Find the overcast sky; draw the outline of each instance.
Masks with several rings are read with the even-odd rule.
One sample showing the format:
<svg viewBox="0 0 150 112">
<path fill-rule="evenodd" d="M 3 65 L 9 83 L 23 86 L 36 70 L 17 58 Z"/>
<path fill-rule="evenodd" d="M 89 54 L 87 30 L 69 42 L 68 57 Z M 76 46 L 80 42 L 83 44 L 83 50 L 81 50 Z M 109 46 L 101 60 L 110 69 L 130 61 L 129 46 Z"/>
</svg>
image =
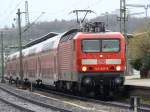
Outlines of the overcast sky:
<svg viewBox="0 0 150 112">
<path fill-rule="evenodd" d="M 70 14 L 68 13 L 75 9 L 88 9 L 92 10 L 97 14 L 92 14 L 87 18 L 97 17 L 95 16 L 101 15 L 101 14 L 106 12 L 106 11 L 110 13 L 114 11 L 120 7 L 120 0 L 28 0 L 29 6 L 29 12 L 30 22 L 34 21 L 38 16 L 40 16 L 42 12 L 46 12 L 37 20 L 40 21 L 52 21 L 56 19 L 60 20 L 64 19 L 67 20 L 71 19 L 75 19 L 75 15 L 74 14 Z M 25 8 L 25 0 L 1 0 L 0 13 L 0 28 L 2 28 L 6 26 L 11 27 L 11 24 L 16 22 L 12 19 L 16 18 L 16 13 L 18 8 L 20 8 L 22 12 L 24 12 Z M 134 4 L 144 4 L 142 5 L 150 4 L 150 0 L 127 0 L 127 3 Z M 130 11 L 133 12 L 144 12 L 144 8 L 130 8 Z M 24 24 L 25 18 L 23 13 L 22 15 L 22 24 Z M 150 13 L 150 7 L 149 9 L 149 13 Z M 143 15 L 142 15 L 140 16 L 145 16 Z"/>
</svg>

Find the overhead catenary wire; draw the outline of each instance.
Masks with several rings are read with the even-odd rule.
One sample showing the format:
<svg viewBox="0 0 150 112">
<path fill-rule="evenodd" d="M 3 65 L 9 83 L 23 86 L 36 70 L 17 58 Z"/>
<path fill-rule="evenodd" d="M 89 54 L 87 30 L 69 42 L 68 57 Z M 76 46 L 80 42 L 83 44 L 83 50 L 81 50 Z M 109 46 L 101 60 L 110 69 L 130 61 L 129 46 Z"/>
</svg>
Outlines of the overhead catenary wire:
<svg viewBox="0 0 150 112">
<path fill-rule="evenodd" d="M 81 4 L 86 4 L 84 3 L 88 1 L 83 1 L 79 0 L 74 3 L 70 5 L 65 8 L 60 10 L 59 12 L 61 12 L 61 15 L 60 13 L 52 12 L 46 12 L 45 10 L 46 14 L 55 14 L 55 16 L 63 15 L 62 17 L 64 18 L 64 14 L 67 14 L 73 10 L 79 9 L 81 9 L 81 8 L 80 8 Z M 90 5 L 83 7 L 82 8 L 83 9 L 87 10 L 85 9 L 90 9 L 90 7 L 91 7 L 99 2 L 99 0 L 94 0 L 96 1 L 92 3 L 88 3 L 91 5 L 89 6 Z M 69 17 L 67 16 L 66 16 L 67 18 Z M 79 6 L 79 7 L 78 8 L 78 6 Z M 54 19 L 55 19 L 55 18 L 54 17 Z"/>
<path fill-rule="evenodd" d="M 14 13 L 16 10 L 21 4 L 24 0 L 18 0 L 18 1 L 14 8 L 7 13 L 9 14 L 5 14 L 5 15 L 2 20 L 2 21 L 6 20 L 10 20 L 8 19 L 12 14 L 16 14 Z M 5 11 L 6 13 L 8 9 L 6 9 Z"/>
<path fill-rule="evenodd" d="M 68 13 L 71 8 L 75 9 L 77 7 L 81 5 L 81 1 L 83 5 L 84 4 L 86 4 L 84 3 L 88 1 L 84 1 L 76 0 L 78 1 L 72 2 L 73 3 L 66 8 L 63 8 L 63 10 L 60 10 L 61 14 L 65 15 L 64 14 L 64 13 L 67 14 L 68 14 Z M 26 0 L 17 0 L 17 2 L 14 8 L 10 11 L 8 12 L 10 13 L 5 14 L 5 15 L 2 20 L 3 22 L 5 20 L 10 21 L 10 16 L 11 18 L 12 14 L 16 14 L 13 12 L 16 11 L 16 10 L 21 4 L 22 3 Z M 90 7 L 97 3 L 99 0 L 94 1 L 90 3 L 90 0 L 87 2 L 89 2 Z M 51 13 L 54 14 L 56 15 L 56 12 Z M 48 12 L 45 11 L 47 15 Z M 11 1 L 10 5 L 12 3 Z"/>
<path fill-rule="evenodd" d="M 74 6 L 80 5 L 81 0 L 79 0 L 75 2 L 70 5 L 69 6 L 59 10 L 59 13 L 60 11 L 62 15 L 67 14 L 68 14 L 70 8 Z M 52 12 L 47 12 L 47 10 L 45 11 L 44 9 L 43 12 L 45 12 L 45 16 L 46 14 L 51 15 L 59 16 L 61 14 L 54 11 Z M 28 13 L 34 13 L 32 12 L 36 13 L 34 12 L 38 13 L 42 11 L 36 11 L 38 10 L 30 12 Z M 50 19 L 47 18 L 47 20 L 49 20 L 52 18 L 50 16 Z M 54 19 L 56 19 L 55 17 Z M 63 15 L 63 17 L 64 17 L 64 16 Z"/>
<path fill-rule="evenodd" d="M 24 33 L 35 24 L 35 21 L 36 23 L 38 19 L 44 14 L 46 13 L 44 12 L 42 12 L 33 22 L 24 29 L 22 33 Z"/>
<path fill-rule="evenodd" d="M 15 12 L 18 7 L 19 5 L 20 7 L 20 4 L 25 0 L 20 0 L 18 4 L 17 3 L 14 9 L 13 7 L 13 11 L 12 9 L 8 15 L 9 16 Z"/>
<path fill-rule="evenodd" d="M 12 0 L 11 1 L 8 6 L 3 12 L 3 14 L 9 13 L 7 12 L 12 6 L 14 1 Z"/>
</svg>

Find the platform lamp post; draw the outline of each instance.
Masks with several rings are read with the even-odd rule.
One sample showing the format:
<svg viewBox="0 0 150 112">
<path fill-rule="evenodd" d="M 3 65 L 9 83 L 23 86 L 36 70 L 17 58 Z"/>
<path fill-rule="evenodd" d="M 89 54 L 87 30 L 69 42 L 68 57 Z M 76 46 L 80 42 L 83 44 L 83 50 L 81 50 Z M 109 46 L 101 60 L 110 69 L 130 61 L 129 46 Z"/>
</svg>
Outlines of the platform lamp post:
<svg viewBox="0 0 150 112">
<path fill-rule="evenodd" d="M 1 83 L 5 83 L 4 76 L 4 56 L 3 43 L 3 32 L 1 30 L 1 77 L 2 75 Z"/>
</svg>

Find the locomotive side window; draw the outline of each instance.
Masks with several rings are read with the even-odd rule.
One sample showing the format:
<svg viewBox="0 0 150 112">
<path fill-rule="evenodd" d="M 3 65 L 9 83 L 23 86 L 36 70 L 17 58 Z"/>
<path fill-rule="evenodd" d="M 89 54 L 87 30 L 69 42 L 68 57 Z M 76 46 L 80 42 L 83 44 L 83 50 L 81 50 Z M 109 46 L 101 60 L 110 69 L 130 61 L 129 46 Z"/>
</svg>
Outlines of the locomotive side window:
<svg viewBox="0 0 150 112">
<path fill-rule="evenodd" d="M 102 52 L 118 52 L 119 50 L 119 40 L 102 40 Z"/>
<path fill-rule="evenodd" d="M 82 44 L 82 48 L 83 52 L 100 52 L 100 48 L 101 44 L 100 46 L 100 40 L 83 40 Z"/>
<path fill-rule="evenodd" d="M 118 52 L 120 49 L 120 43 L 119 39 L 86 39 L 88 40 L 84 39 L 86 40 L 82 40 L 82 51 L 85 52 Z"/>
</svg>

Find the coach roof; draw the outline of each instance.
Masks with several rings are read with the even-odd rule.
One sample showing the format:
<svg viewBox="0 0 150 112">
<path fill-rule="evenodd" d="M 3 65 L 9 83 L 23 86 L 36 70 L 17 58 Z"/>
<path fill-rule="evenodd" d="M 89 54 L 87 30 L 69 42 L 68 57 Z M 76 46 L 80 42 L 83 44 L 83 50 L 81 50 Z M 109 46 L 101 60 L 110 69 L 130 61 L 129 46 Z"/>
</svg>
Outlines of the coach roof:
<svg viewBox="0 0 150 112">
<path fill-rule="evenodd" d="M 59 34 L 57 33 L 51 32 L 41 37 L 30 42 L 25 45 L 25 48 L 30 47 L 36 44 L 40 43 L 44 41 L 57 35 Z"/>
</svg>

